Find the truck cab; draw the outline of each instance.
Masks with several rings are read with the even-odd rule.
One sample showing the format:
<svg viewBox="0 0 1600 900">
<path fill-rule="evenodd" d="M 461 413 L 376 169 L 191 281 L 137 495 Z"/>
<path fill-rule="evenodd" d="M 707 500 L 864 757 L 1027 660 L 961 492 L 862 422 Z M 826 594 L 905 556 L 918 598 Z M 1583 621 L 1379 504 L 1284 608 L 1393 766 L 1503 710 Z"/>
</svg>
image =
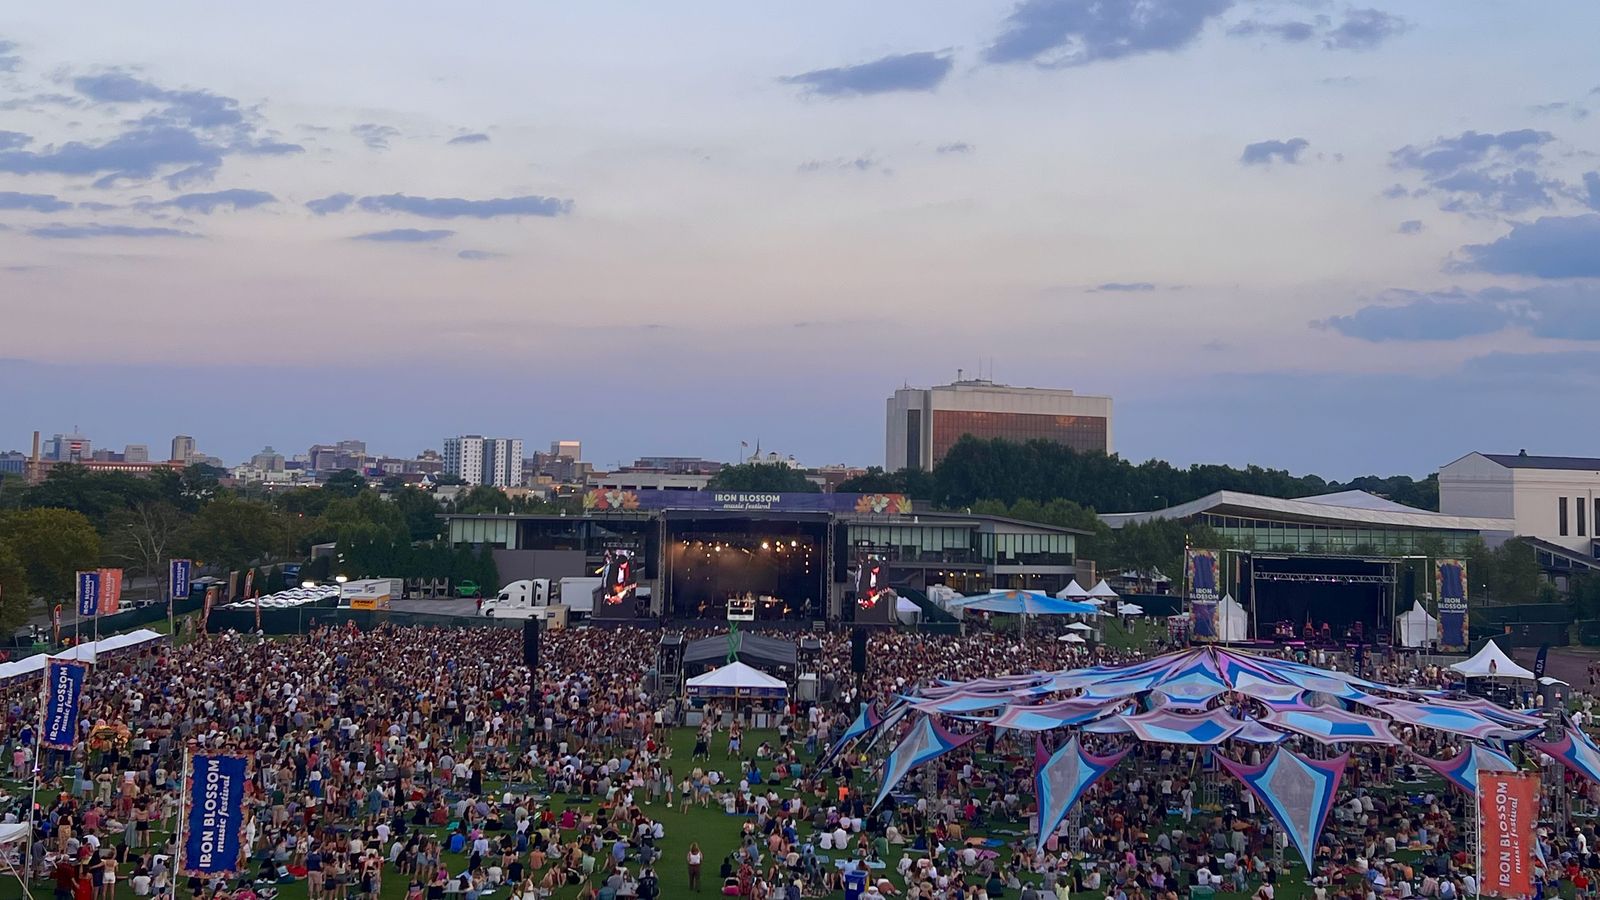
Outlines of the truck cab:
<svg viewBox="0 0 1600 900">
<path fill-rule="evenodd" d="M 547 615 L 551 604 L 549 579 L 525 579 L 506 584 L 495 597 L 484 599 L 479 613 L 486 617 L 513 618 L 519 619 L 542 618 Z"/>
</svg>

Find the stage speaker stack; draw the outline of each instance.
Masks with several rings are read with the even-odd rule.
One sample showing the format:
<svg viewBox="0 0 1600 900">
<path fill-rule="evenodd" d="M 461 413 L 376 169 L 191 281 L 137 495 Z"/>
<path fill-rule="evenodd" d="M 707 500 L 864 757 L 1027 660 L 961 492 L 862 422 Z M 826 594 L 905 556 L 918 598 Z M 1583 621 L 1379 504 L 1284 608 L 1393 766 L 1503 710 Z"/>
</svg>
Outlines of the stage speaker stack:
<svg viewBox="0 0 1600 900">
<path fill-rule="evenodd" d="M 864 675 L 867 671 L 867 638 L 866 631 L 861 628 L 857 628 L 852 631 L 851 644 L 851 658 L 852 672 L 858 675 Z"/>
<path fill-rule="evenodd" d="M 538 667 L 539 645 L 539 621 L 531 618 L 524 621 L 523 634 L 523 655 L 525 664 L 530 668 Z"/>
</svg>

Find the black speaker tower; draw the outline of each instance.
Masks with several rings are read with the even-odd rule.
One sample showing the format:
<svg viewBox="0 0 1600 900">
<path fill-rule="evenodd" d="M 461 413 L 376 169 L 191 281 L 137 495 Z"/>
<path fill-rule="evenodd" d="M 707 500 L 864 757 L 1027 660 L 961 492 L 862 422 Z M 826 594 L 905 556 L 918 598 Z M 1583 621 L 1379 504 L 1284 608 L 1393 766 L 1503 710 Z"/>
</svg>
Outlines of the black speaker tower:
<svg viewBox="0 0 1600 900">
<path fill-rule="evenodd" d="M 867 635 L 865 629 L 857 627 L 852 631 L 851 644 L 851 658 L 852 672 L 858 675 L 864 675 L 867 671 Z"/>
<path fill-rule="evenodd" d="M 530 618 L 524 622 L 523 633 L 523 653 L 525 665 L 531 668 L 538 667 L 539 647 L 539 623 L 537 619 Z"/>
</svg>

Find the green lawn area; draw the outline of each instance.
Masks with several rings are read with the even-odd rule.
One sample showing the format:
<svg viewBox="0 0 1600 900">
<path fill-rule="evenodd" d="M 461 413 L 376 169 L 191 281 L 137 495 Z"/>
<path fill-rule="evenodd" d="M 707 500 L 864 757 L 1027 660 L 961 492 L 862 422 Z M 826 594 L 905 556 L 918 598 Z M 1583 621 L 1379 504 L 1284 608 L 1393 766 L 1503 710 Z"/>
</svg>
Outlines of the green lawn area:
<svg viewBox="0 0 1600 900">
<path fill-rule="evenodd" d="M 1141 649 L 1149 647 L 1151 642 L 1167 637 L 1167 628 L 1163 622 L 1153 619 L 1141 617 L 1130 619 L 1126 625 L 1116 616 L 1104 616 L 1096 623 L 1101 627 L 1103 641 L 1106 646 L 1120 650 Z"/>
<path fill-rule="evenodd" d="M 698 842 L 704 852 L 703 889 L 707 895 L 718 895 L 721 884 L 717 871 L 723 858 L 738 847 L 741 826 L 747 818 L 727 815 L 718 808 L 692 807 L 687 814 L 680 813 L 675 805 L 668 808 L 644 806 L 647 815 L 660 816 L 666 832 L 656 866 L 664 899 L 690 896 L 685 858 L 690 842 Z M 690 760 L 695 734 L 692 729 L 676 729 L 668 739 L 674 753 L 666 763 L 679 778 L 696 764 Z M 1279 900 L 1299 900 L 1310 893 L 1304 882 L 1304 870 L 1291 848 L 1284 857 L 1291 867 L 1288 877 L 1279 879 L 1278 891 Z M 725 759 L 726 735 L 717 735 L 711 743 L 712 761 L 699 763 L 738 780 L 738 767 L 734 761 Z M 408 888 L 408 880 L 388 870 L 380 896 L 384 900 L 402 900 Z M 280 900 L 305 900 L 306 892 L 303 882 L 278 886 Z M 776 742 L 775 732 L 753 730 L 746 732 L 744 745 L 747 752 L 765 740 Z M 0 900 L 22 897 L 16 879 L 0 879 Z M 124 873 L 117 886 L 117 900 L 136 900 Z M 465 854 L 444 854 L 452 872 L 459 872 L 466 864 Z M 891 847 L 885 872 L 892 873 L 903 848 Z M 561 900 L 570 900 L 580 894 L 581 887 L 566 887 L 556 895 Z M 1238 900 L 1249 895 L 1218 892 L 1215 896 L 1221 900 Z M 1083 900 L 1102 900 L 1102 892 L 1083 892 Z M 37 883 L 35 895 L 48 895 L 49 884 Z M 555 809 L 565 809 L 564 798 L 556 797 Z M 504 898 L 508 892 L 503 888 L 489 897 Z M 778 786 L 780 795 L 792 795 L 787 786 Z M 995 833 L 995 837 L 1010 840 L 1016 835 Z M 498 792 L 503 786 L 491 783 L 485 787 Z M 810 832 L 809 825 L 801 825 L 802 836 Z M 1008 826 L 1019 832 L 1026 824 Z M 858 781 L 872 777 L 858 772 Z M 603 870 L 606 860 L 602 859 L 596 870 Z M 1176 817 L 1168 824 L 1179 825 Z"/>
</svg>

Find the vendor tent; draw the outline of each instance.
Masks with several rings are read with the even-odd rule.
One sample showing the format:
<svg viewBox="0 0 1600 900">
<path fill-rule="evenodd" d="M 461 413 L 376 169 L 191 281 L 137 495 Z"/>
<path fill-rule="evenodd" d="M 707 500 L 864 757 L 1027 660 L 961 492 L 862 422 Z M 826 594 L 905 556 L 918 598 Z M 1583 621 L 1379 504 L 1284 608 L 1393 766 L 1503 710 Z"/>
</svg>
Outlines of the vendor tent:
<svg viewBox="0 0 1600 900">
<path fill-rule="evenodd" d="M 739 631 L 733 637 L 733 650 L 739 660 L 755 666 L 767 668 L 796 666 L 797 646 L 792 642 Z M 721 664 L 727 660 L 730 650 L 729 634 L 725 633 L 692 641 L 685 650 L 684 665 L 694 667 Z"/>
<path fill-rule="evenodd" d="M 738 661 L 732 663 L 691 678 L 686 683 L 688 697 L 715 697 L 749 699 L 782 699 L 786 694 L 788 689 L 785 682 Z"/>
<path fill-rule="evenodd" d="M 1096 585 L 1087 592 L 1087 596 L 1107 600 L 1116 598 L 1118 596 L 1105 579 L 1101 579 Z"/>
<path fill-rule="evenodd" d="M 1219 603 L 1217 609 L 1217 623 L 1218 639 L 1224 642 L 1244 642 L 1248 636 L 1248 617 L 1244 608 L 1228 593 Z"/>
<path fill-rule="evenodd" d="M 1421 603 L 1417 601 L 1412 609 L 1401 615 L 1396 617 L 1396 627 L 1402 646 L 1415 648 L 1425 646 L 1430 642 L 1437 640 L 1439 623 L 1438 619 L 1428 613 Z"/>
<path fill-rule="evenodd" d="M 1074 579 L 1061 591 L 1054 596 L 1061 599 L 1081 600 L 1089 596 L 1089 592 L 1085 589 Z"/>
<path fill-rule="evenodd" d="M 148 629 L 140 629 L 132 632 L 108 636 L 97 641 L 87 641 L 54 655 L 58 659 L 71 659 L 91 663 L 96 662 L 99 656 L 137 648 L 146 644 L 164 639 L 164 635 Z M 0 683 L 6 683 L 20 678 L 42 675 L 50 657 L 45 654 L 39 654 L 16 661 L 0 664 Z"/>
<path fill-rule="evenodd" d="M 1451 669 L 1462 674 L 1467 678 L 1498 677 L 1516 678 L 1533 680 L 1534 676 L 1533 672 L 1521 666 L 1513 660 L 1491 640 L 1486 643 L 1480 651 L 1468 660 L 1451 665 Z"/>
</svg>

